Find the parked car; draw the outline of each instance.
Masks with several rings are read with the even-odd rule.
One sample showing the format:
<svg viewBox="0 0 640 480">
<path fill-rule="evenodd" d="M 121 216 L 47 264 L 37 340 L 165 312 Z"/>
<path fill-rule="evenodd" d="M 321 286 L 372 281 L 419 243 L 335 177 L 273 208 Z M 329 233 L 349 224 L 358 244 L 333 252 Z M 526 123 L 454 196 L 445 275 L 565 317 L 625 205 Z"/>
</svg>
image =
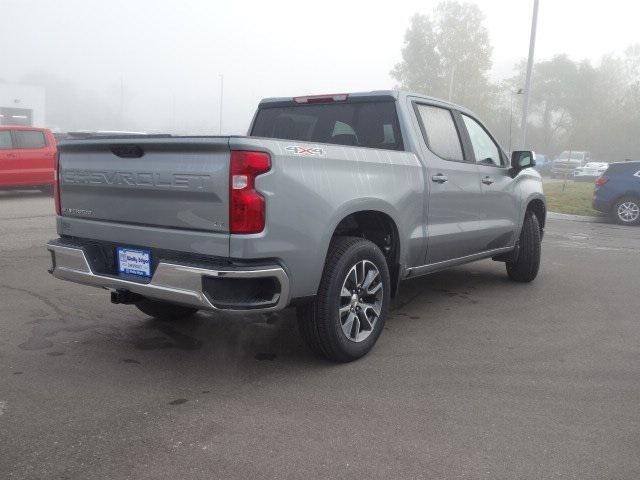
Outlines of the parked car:
<svg viewBox="0 0 640 480">
<path fill-rule="evenodd" d="M 611 163 L 603 175 L 596 180 L 593 201 L 593 208 L 608 215 L 617 222 L 624 225 L 640 225 L 640 161 L 628 161 L 624 162 Z"/>
<path fill-rule="evenodd" d="M 11 126 L 0 126 L 0 189 L 36 187 L 44 191 L 51 191 L 54 181 L 54 167 L 56 152 L 56 141 L 50 130 L 41 127 Z"/>
<path fill-rule="evenodd" d="M 548 158 L 547 156 L 536 152 L 535 157 L 535 169 L 542 175 L 550 175 L 552 162 Z"/>
<path fill-rule="evenodd" d="M 52 255 L 51 273 L 57 278 L 109 289 L 113 303 L 133 304 L 149 316 L 173 319 L 194 314 L 198 309 L 261 312 L 297 306 L 300 332 L 311 349 L 334 361 L 351 361 L 369 352 L 379 336 L 400 281 L 484 258 L 505 262 L 510 279 L 520 282 L 532 282 L 538 272 L 546 210 L 541 178 L 534 168 L 533 151 L 513 152 L 510 162 L 496 141 L 473 113 L 462 107 L 427 97 L 394 91 L 268 99 L 261 101 L 247 137 L 98 138 L 67 140 L 60 144 L 57 230 L 60 237 L 47 245 Z"/>
<path fill-rule="evenodd" d="M 573 172 L 573 181 L 594 181 L 604 173 L 607 169 L 609 165 L 607 162 L 589 162 L 582 167 L 576 168 Z"/>
<path fill-rule="evenodd" d="M 551 169 L 551 175 L 553 178 L 562 177 L 571 177 L 575 169 L 583 166 L 592 159 L 590 152 L 582 151 L 563 151 L 553 162 Z"/>
</svg>

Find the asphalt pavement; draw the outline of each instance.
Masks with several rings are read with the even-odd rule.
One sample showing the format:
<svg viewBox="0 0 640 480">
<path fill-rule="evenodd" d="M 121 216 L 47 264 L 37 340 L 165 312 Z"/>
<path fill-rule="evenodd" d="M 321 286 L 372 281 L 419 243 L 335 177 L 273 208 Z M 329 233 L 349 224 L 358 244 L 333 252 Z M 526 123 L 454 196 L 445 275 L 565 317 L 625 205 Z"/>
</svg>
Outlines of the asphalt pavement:
<svg viewBox="0 0 640 480">
<path fill-rule="evenodd" d="M 330 364 L 309 355 L 296 329 L 293 312 L 252 316 L 201 313 L 185 322 L 156 322 L 130 306 L 111 305 L 105 291 L 55 280 L 47 272 L 50 257 L 42 245 L 55 235 L 52 200 L 38 193 L 0 193 L 0 479 L 304 479 L 366 478 L 370 479 L 513 478 L 640 479 L 640 300 L 638 294 L 640 263 L 640 228 L 550 218 L 544 240 L 541 274 L 528 286 L 509 282 L 502 263 L 483 261 L 405 283 L 377 346 L 367 357 L 347 365 Z"/>
</svg>

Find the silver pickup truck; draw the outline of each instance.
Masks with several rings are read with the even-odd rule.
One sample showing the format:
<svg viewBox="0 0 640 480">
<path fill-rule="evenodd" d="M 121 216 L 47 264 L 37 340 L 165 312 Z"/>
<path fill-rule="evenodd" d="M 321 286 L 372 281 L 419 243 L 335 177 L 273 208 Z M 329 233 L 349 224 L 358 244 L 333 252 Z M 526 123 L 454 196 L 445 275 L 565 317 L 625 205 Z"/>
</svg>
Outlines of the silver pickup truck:
<svg viewBox="0 0 640 480">
<path fill-rule="evenodd" d="M 296 306 L 301 334 L 312 350 L 334 361 L 349 361 L 361 357 L 373 347 L 382 329 L 400 281 L 484 258 L 505 262 L 509 278 L 521 282 L 533 281 L 538 271 L 546 210 L 540 175 L 533 169 L 534 153 L 527 151 L 514 152 L 509 160 L 491 134 L 468 109 L 431 98 L 395 91 L 266 99 L 260 103 L 247 136 L 210 137 L 120 136 L 66 140 L 60 144 L 55 194 L 59 238 L 47 243 L 52 259 L 51 273 L 57 278 L 110 290 L 113 303 L 131 304 L 152 317 L 177 320 L 199 310 L 264 312 Z"/>
</svg>

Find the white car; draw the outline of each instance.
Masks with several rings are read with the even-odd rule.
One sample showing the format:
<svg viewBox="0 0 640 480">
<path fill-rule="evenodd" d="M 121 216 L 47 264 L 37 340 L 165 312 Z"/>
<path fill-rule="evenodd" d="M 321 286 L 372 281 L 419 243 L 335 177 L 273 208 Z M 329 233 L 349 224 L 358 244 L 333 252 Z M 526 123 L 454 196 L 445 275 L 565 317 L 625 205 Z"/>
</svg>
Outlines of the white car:
<svg viewBox="0 0 640 480">
<path fill-rule="evenodd" d="M 603 174 L 608 168 L 609 164 L 605 162 L 587 162 L 584 166 L 574 169 L 573 174 L 573 179 L 576 181 L 587 181 L 594 180 Z"/>
</svg>

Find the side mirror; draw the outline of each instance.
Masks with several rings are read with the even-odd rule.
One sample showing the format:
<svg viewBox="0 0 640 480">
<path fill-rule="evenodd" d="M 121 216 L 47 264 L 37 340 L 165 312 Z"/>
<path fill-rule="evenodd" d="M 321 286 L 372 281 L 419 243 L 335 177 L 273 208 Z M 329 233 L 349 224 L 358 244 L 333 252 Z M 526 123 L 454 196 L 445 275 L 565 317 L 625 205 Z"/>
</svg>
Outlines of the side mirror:
<svg viewBox="0 0 640 480">
<path fill-rule="evenodd" d="M 536 166 L 535 157 L 535 153 L 532 151 L 513 151 L 511 158 L 511 169 L 514 174 L 516 174 L 522 170 L 528 168 Z"/>
</svg>

